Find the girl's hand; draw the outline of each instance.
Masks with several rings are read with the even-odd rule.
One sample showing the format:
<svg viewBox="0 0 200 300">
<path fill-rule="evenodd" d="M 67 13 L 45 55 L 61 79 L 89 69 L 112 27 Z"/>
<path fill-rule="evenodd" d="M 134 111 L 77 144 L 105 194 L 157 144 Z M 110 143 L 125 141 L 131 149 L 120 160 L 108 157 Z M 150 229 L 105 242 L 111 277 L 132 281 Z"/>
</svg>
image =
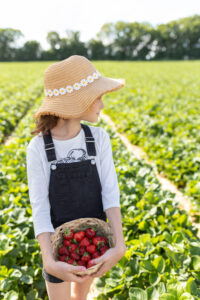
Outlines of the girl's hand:
<svg viewBox="0 0 200 300">
<path fill-rule="evenodd" d="M 66 263 L 66 262 L 59 261 L 55 261 L 51 263 L 51 266 L 47 267 L 47 269 L 45 268 L 48 273 L 61 279 L 65 281 L 82 283 L 89 278 L 89 275 L 77 275 L 73 272 L 77 271 L 81 271 L 82 270 L 82 266 L 75 266 L 71 264 Z"/>
<path fill-rule="evenodd" d="M 116 247 L 111 247 L 113 248 L 109 248 L 102 256 L 91 260 L 95 263 L 93 265 L 97 264 L 98 263 L 103 262 L 98 271 L 90 275 L 92 277 L 100 277 L 104 275 L 109 270 L 123 257 L 126 251 L 124 249 L 123 251 L 120 249 Z"/>
</svg>

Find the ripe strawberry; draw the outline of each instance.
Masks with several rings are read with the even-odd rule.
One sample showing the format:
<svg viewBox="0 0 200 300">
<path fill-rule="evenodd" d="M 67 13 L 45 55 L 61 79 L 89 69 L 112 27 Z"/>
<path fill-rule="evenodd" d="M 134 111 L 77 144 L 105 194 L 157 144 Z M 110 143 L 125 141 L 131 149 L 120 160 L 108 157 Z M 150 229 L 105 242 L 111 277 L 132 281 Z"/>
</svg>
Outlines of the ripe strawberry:
<svg viewBox="0 0 200 300">
<path fill-rule="evenodd" d="M 87 263 L 87 268 L 91 268 L 90 267 L 94 266 L 94 264 L 91 264 L 92 259 L 91 261 L 90 259 Z"/>
<path fill-rule="evenodd" d="M 100 250 L 102 256 L 109 248 L 106 244 L 104 247 L 103 245 L 100 249 Z"/>
<path fill-rule="evenodd" d="M 71 259 L 66 260 L 67 263 L 72 264 L 74 264 L 72 263 L 76 260 L 69 258 Z"/>
<path fill-rule="evenodd" d="M 75 240 L 78 242 L 80 242 L 85 236 L 85 231 L 78 231 L 80 232 L 76 232 L 74 235 Z"/>
<path fill-rule="evenodd" d="M 93 239 L 93 244 L 98 247 L 99 246 L 104 246 L 105 245 L 105 241 L 103 237 L 101 236 L 97 236 L 93 237 L 92 241 Z"/>
<path fill-rule="evenodd" d="M 73 252 L 77 249 L 78 245 L 76 244 L 71 243 L 68 248 L 70 252 Z"/>
<path fill-rule="evenodd" d="M 86 237 L 91 238 L 95 236 L 96 234 L 96 233 L 93 228 L 89 228 L 85 230 L 85 233 Z"/>
<path fill-rule="evenodd" d="M 80 258 L 80 256 L 75 252 L 71 252 L 70 255 L 71 258 L 75 260 L 79 260 Z"/>
<path fill-rule="evenodd" d="M 61 256 L 60 255 L 58 259 L 60 260 L 58 261 L 65 261 L 68 256 L 66 255 L 62 255 Z"/>
<path fill-rule="evenodd" d="M 80 255 L 79 251 L 79 247 L 77 245 L 77 248 L 73 251 L 71 252 L 74 252 L 78 254 L 79 255 Z"/>
<path fill-rule="evenodd" d="M 90 245 L 86 247 L 86 251 L 92 254 L 96 251 L 96 246 L 94 245 Z"/>
<path fill-rule="evenodd" d="M 71 244 L 71 241 L 69 240 L 64 239 L 63 244 L 66 248 L 67 247 Z"/>
<path fill-rule="evenodd" d="M 80 241 L 79 246 L 85 246 L 86 247 L 90 245 L 90 242 L 88 238 L 86 237 L 85 237 Z"/>
<path fill-rule="evenodd" d="M 71 243 L 77 244 L 77 246 L 79 242 L 75 240 L 77 239 L 73 238 L 71 241 Z"/>
<path fill-rule="evenodd" d="M 102 238 L 105 242 L 105 245 L 108 244 L 108 241 L 106 237 L 102 236 Z"/>
<path fill-rule="evenodd" d="M 92 258 L 96 258 L 101 256 L 99 252 L 100 251 L 97 251 L 92 254 Z"/>
<path fill-rule="evenodd" d="M 74 233 L 73 229 L 67 229 L 64 233 L 64 239 L 69 240 L 71 240 L 73 238 L 74 234 Z"/>
<path fill-rule="evenodd" d="M 88 252 L 84 252 L 84 253 L 81 258 L 82 261 L 89 261 L 91 258 L 90 254 Z"/>
<path fill-rule="evenodd" d="M 81 245 L 78 249 L 78 253 L 81 255 L 83 255 L 86 250 L 86 247 L 82 246 Z"/>
<path fill-rule="evenodd" d="M 61 245 L 59 248 L 58 253 L 61 255 L 69 255 L 69 251 L 68 250 L 65 246 Z"/>
<path fill-rule="evenodd" d="M 76 262 L 78 263 L 76 264 L 83 266 L 85 266 L 86 263 L 84 261 L 80 260 Z"/>
</svg>

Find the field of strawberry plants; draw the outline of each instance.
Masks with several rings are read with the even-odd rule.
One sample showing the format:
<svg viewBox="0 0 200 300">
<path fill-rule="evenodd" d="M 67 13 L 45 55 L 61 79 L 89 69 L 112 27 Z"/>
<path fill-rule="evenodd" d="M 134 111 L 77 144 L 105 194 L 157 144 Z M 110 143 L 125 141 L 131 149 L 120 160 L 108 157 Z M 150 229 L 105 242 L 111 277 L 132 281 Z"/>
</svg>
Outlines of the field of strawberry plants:
<svg viewBox="0 0 200 300">
<path fill-rule="evenodd" d="M 154 167 L 148 165 L 142 160 L 138 160 L 129 152 L 111 127 L 100 119 L 96 125 L 104 128 L 109 133 L 112 143 L 113 153 L 120 189 L 120 198 L 123 228 L 127 251 L 124 257 L 109 271 L 97 281 L 97 288 L 99 292 L 98 300 L 140 300 L 173 300 L 200 299 L 200 241 L 197 235 L 197 230 L 191 223 L 187 212 L 179 209 L 178 204 L 174 199 L 175 195 L 167 191 L 163 191 L 156 177 Z M 26 147 L 32 137 L 30 133 L 34 127 L 33 114 L 39 107 L 43 98 L 41 81 L 36 82 L 32 91 L 34 98 L 27 97 L 30 106 L 12 131 L 10 144 L 0 144 L 1 169 L 0 174 L 0 286 L 0 299 L 48 299 L 44 281 L 42 277 L 42 260 L 39 245 L 34 236 L 31 207 L 29 202 L 26 172 Z M 135 122 L 141 125 L 147 109 L 143 100 L 143 111 L 140 105 L 140 123 L 139 119 L 139 99 L 134 101 L 134 90 L 138 89 L 137 96 L 142 98 L 142 92 L 135 81 L 141 79 L 141 73 L 137 68 L 145 70 L 145 65 L 139 67 L 139 63 L 95 63 L 98 70 L 108 75 L 112 65 L 114 70 L 110 76 L 117 78 L 126 77 L 127 87 L 118 92 L 104 96 L 105 108 L 121 131 L 123 127 L 130 137 L 131 116 L 132 112 L 128 100 L 136 103 L 137 114 L 132 120 L 132 129 L 133 135 L 139 137 L 141 127 L 136 128 Z M 45 66 L 40 64 L 33 72 L 33 85 L 37 74 L 41 74 L 47 64 Z M 163 142 L 162 137 L 158 135 L 157 140 L 154 135 L 154 147 Z M 154 70 L 162 69 L 162 62 L 158 67 L 152 64 L 151 68 L 154 75 Z M 176 64 L 168 63 L 169 72 L 172 68 L 179 70 Z M 194 64 L 190 71 L 192 76 L 196 74 Z M 161 74 L 159 80 L 155 78 L 155 90 L 158 82 L 162 82 Z M 191 88 L 191 98 L 195 93 L 195 87 Z M 153 83 L 149 84 L 149 91 L 154 89 Z M 182 125 L 187 130 L 187 121 Z M 184 147 L 183 156 L 188 151 Z M 163 82 L 165 82 L 167 74 L 164 75 Z M 154 76 L 149 76 L 149 80 L 153 80 Z M 181 88 L 177 81 L 177 90 Z M 149 63 L 149 69 L 146 75 L 151 72 Z M 5 90 L 9 88 L 5 83 Z M 158 119 L 162 118 L 159 112 Z M 121 108 L 117 114 L 118 106 Z M 140 82 L 145 88 L 145 83 Z M 115 117 L 111 111 L 115 111 Z M 159 100 L 158 105 L 163 103 Z M 129 115 L 126 109 L 129 108 Z M 165 111 L 163 106 L 163 116 Z M 144 129 L 148 122 L 144 124 Z M 148 139 L 146 134 L 146 144 Z"/>
<path fill-rule="evenodd" d="M 98 279 L 98 287 L 103 292 L 99 296 L 98 300 L 108 299 L 108 295 L 113 300 L 138 299 L 167 300 L 200 299 L 200 269 L 197 264 L 200 258 L 200 240 L 196 236 L 197 231 L 189 221 L 187 212 L 183 211 L 178 208 L 178 203 L 174 201 L 174 194 L 168 191 L 163 191 L 155 175 L 155 171 L 153 167 L 145 164 L 143 160 L 139 161 L 131 154 L 128 152 L 114 132 L 105 124 L 101 124 L 109 133 L 112 140 L 114 159 L 120 187 L 121 203 L 121 210 L 123 218 L 123 226 L 126 245 L 128 250 L 125 255 L 116 266 L 103 277 Z"/>
<path fill-rule="evenodd" d="M 200 61 L 181 61 L 169 62 L 119 62 L 115 65 L 113 62 L 97 63 L 97 67 L 101 73 L 109 77 L 121 78 L 126 78 L 126 86 L 120 91 L 120 97 L 116 97 L 115 93 L 109 95 L 105 95 L 104 100 L 108 99 L 104 112 L 108 114 L 115 123 L 118 131 L 126 134 L 132 144 L 140 146 L 147 154 L 149 159 L 155 163 L 159 172 L 163 174 L 177 186 L 186 196 L 192 200 L 194 212 L 197 218 L 197 223 L 200 219 L 200 148 L 199 144 L 200 138 L 200 121 L 199 114 L 200 92 Z"/>
</svg>

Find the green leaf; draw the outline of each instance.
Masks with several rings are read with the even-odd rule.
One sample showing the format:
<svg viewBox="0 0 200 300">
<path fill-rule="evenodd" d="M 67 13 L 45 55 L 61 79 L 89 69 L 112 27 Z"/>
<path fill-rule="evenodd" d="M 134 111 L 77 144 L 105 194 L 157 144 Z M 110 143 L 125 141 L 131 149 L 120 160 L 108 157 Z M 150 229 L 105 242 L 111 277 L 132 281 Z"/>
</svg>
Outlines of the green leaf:
<svg viewBox="0 0 200 300">
<path fill-rule="evenodd" d="M 140 261 L 141 266 L 146 270 L 150 272 L 151 272 L 155 271 L 155 267 L 154 266 L 151 262 L 150 260 L 145 260 L 141 262 Z"/>
<path fill-rule="evenodd" d="M 164 239 L 169 243 L 173 242 L 172 241 L 172 236 L 166 231 L 164 232 L 163 233 Z"/>
<path fill-rule="evenodd" d="M 113 300 L 127 300 L 127 297 L 120 294 L 115 295 L 112 299 Z"/>
<path fill-rule="evenodd" d="M 139 221 L 138 228 L 143 231 L 147 230 L 149 226 L 148 227 L 148 223 L 144 220 L 140 222 Z"/>
<path fill-rule="evenodd" d="M 160 256 L 159 256 L 155 258 L 153 262 L 153 264 L 155 268 L 157 271 L 157 272 L 161 273 L 164 272 L 165 268 L 165 263 L 164 259 Z"/>
<path fill-rule="evenodd" d="M 160 294 L 157 288 L 153 287 L 150 287 L 146 288 L 146 291 L 148 296 L 148 300 L 159 300 L 159 296 Z"/>
<path fill-rule="evenodd" d="M 143 234 L 139 236 L 139 239 L 144 246 L 146 243 L 146 242 L 151 241 L 151 237 L 150 234 Z"/>
<path fill-rule="evenodd" d="M 159 300 L 176 300 L 178 299 L 174 296 L 168 293 L 164 293 L 162 296 L 161 294 Z"/>
<path fill-rule="evenodd" d="M 34 300 L 38 298 L 38 291 L 35 289 L 31 290 L 26 296 L 26 299 L 29 300 Z"/>
<path fill-rule="evenodd" d="M 12 290 L 7 293 L 6 294 L 4 297 L 5 300 L 18 300 L 19 298 L 18 297 L 18 293 L 16 291 Z"/>
<path fill-rule="evenodd" d="M 33 282 L 33 277 L 32 277 L 29 275 L 22 275 L 21 280 L 22 281 L 27 284 L 32 284 Z"/>
<path fill-rule="evenodd" d="M 13 283 L 13 281 L 8 278 L 1 280 L 0 283 L 0 291 L 6 292 L 7 291 L 11 290 Z"/>
<path fill-rule="evenodd" d="M 186 290 L 187 292 L 192 294 L 193 295 L 197 295 L 198 291 L 197 290 L 197 286 L 193 278 L 191 276 L 187 281 L 186 286 Z"/>
<path fill-rule="evenodd" d="M 162 294 L 166 292 L 165 282 L 164 284 L 164 282 L 160 282 L 157 286 L 157 287 L 159 294 Z"/>
<path fill-rule="evenodd" d="M 14 269 L 12 273 L 10 275 L 11 278 L 20 278 L 22 276 L 22 272 L 20 270 L 16 269 Z"/>
<path fill-rule="evenodd" d="M 13 247 L 9 246 L 9 240 L 5 238 L 6 239 L 1 239 L 0 241 L 0 257 L 5 255 L 13 249 L 11 248 Z M 0 237 L 1 238 L 1 235 Z"/>
<path fill-rule="evenodd" d="M 174 231 L 172 235 L 172 239 L 173 243 L 181 243 L 184 239 L 183 234 L 182 233 L 178 231 Z"/>
<path fill-rule="evenodd" d="M 199 255 L 196 255 L 192 256 L 192 261 L 193 269 L 196 271 L 200 271 L 200 256 Z"/>
<path fill-rule="evenodd" d="M 194 300 L 194 297 L 190 294 L 186 292 L 187 293 L 182 294 L 179 298 L 179 300 Z"/>
<path fill-rule="evenodd" d="M 152 272 L 154 273 L 150 273 L 149 278 L 150 284 L 153 286 L 157 284 L 158 282 L 159 284 L 160 279 L 160 275 L 158 273 Z"/>
<path fill-rule="evenodd" d="M 106 295 L 102 294 L 101 294 L 97 296 L 97 300 L 107 300 L 108 298 Z"/>
<path fill-rule="evenodd" d="M 109 293 L 120 290 L 122 289 L 124 285 L 122 284 L 120 285 L 115 285 L 114 287 L 108 286 L 106 285 L 104 289 L 103 288 L 104 293 Z"/>
<path fill-rule="evenodd" d="M 0 267 L 0 283 L 1 281 L 1 280 L 7 277 L 8 275 L 8 270 L 6 266 L 2 265 Z"/>
<path fill-rule="evenodd" d="M 192 255 L 199 255 L 200 257 L 200 243 L 198 242 L 191 242 L 189 246 L 191 256 Z"/>
<path fill-rule="evenodd" d="M 132 287 L 129 290 L 129 294 L 130 300 L 148 300 L 147 296 L 147 292 L 143 290 L 140 288 L 134 287 L 136 288 Z"/>
</svg>

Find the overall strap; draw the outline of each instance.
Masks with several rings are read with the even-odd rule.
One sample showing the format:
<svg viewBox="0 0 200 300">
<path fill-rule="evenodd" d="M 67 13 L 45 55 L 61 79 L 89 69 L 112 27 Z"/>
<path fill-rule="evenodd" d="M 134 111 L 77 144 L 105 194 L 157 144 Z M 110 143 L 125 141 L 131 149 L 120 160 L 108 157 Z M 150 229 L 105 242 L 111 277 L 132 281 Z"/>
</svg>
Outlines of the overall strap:
<svg viewBox="0 0 200 300">
<path fill-rule="evenodd" d="M 55 160 L 56 160 L 55 148 L 52 138 L 50 130 L 49 129 L 48 134 L 44 135 L 43 134 L 43 138 L 45 145 L 45 149 L 48 161 L 49 162 Z"/>
<path fill-rule="evenodd" d="M 85 135 L 85 139 L 87 150 L 88 155 L 91 156 L 96 156 L 95 140 L 92 134 L 90 127 L 88 125 L 84 124 L 81 123 L 81 125 L 84 131 Z"/>
<path fill-rule="evenodd" d="M 80 123 L 84 131 L 85 135 L 85 139 L 87 150 L 88 155 L 91 156 L 96 156 L 95 141 L 90 129 L 88 125 Z M 55 146 L 53 142 L 50 129 L 46 135 L 43 135 L 44 145 L 45 143 L 45 149 L 48 161 L 49 162 L 55 160 L 56 160 Z"/>
</svg>

